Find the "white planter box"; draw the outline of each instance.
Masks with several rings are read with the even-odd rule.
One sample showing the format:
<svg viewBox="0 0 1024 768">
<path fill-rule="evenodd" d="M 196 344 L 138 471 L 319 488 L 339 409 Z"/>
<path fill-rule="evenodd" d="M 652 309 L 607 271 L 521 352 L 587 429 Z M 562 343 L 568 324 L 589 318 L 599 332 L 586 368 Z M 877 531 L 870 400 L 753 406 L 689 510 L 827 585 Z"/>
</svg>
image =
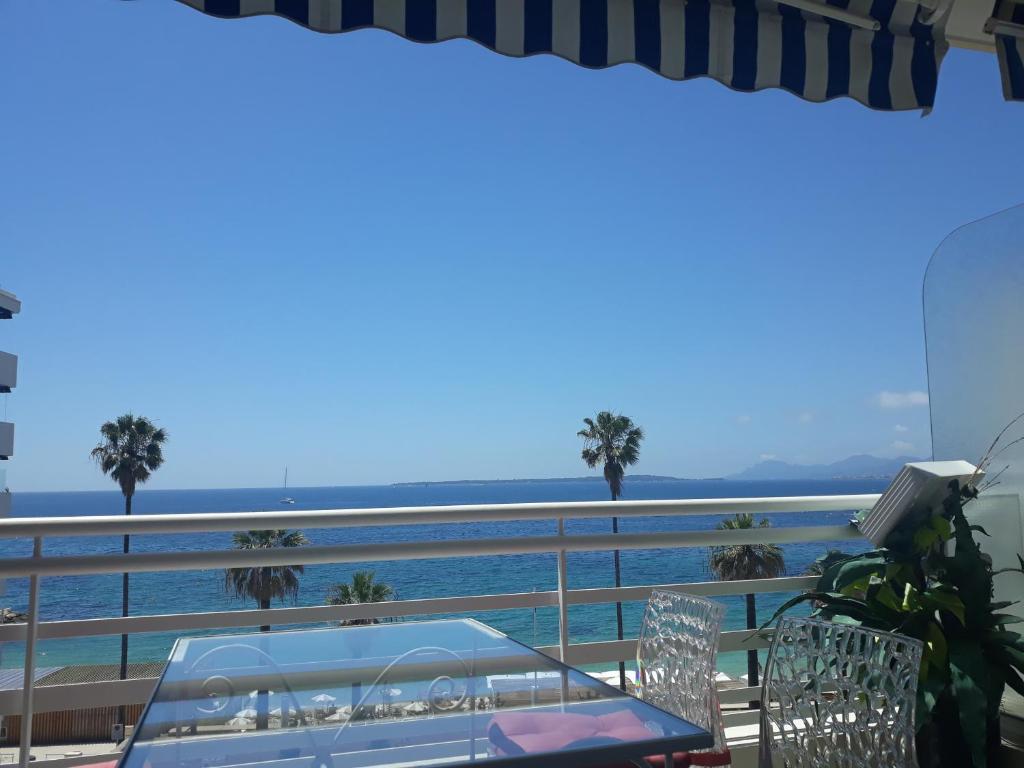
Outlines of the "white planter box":
<svg viewBox="0 0 1024 768">
<path fill-rule="evenodd" d="M 0 457 L 8 458 L 14 455 L 14 424 L 10 422 L 0 422 Z"/>
<path fill-rule="evenodd" d="M 17 382 L 17 365 L 18 359 L 16 355 L 4 352 L 0 352 L 0 393 L 8 392 L 16 386 Z"/>
</svg>

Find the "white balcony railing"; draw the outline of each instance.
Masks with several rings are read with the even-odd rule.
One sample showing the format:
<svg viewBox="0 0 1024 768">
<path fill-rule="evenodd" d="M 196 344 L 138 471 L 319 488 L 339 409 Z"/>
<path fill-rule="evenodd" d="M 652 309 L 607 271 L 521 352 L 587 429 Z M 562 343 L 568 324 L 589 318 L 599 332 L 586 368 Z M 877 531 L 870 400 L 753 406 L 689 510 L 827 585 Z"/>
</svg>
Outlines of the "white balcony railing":
<svg viewBox="0 0 1024 768">
<path fill-rule="evenodd" d="M 879 496 L 863 495 L 694 500 L 545 503 L 212 514 L 22 518 L 0 520 L 0 539 L 31 538 L 34 542 L 32 557 L 0 558 L 0 578 L 29 578 L 28 623 L 0 625 L 0 642 L 25 642 L 24 684 L 21 690 L 0 691 L 0 715 L 21 715 L 21 764 L 28 765 L 33 713 L 144 703 L 153 691 L 155 678 L 50 686 L 33 685 L 37 640 L 157 632 L 175 632 L 409 616 L 434 615 L 557 606 L 560 644 L 540 649 L 573 665 L 612 663 L 635 658 L 636 639 L 570 643 L 569 606 L 645 601 L 655 587 L 713 596 L 797 591 L 812 586 L 815 578 L 802 576 L 752 581 L 710 582 L 579 589 L 567 588 L 567 552 L 654 549 L 699 548 L 726 544 L 820 542 L 860 539 L 851 525 L 817 525 L 722 531 L 713 529 L 654 533 L 566 534 L 566 519 L 620 517 L 801 513 L 854 510 L 871 507 Z M 41 577 L 231 568 L 244 566 L 342 563 L 519 554 L 557 553 L 557 590 L 539 592 L 492 594 L 400 600 L 371 604 L 205 612 L 38 622 Z M 45 555 L 47 537 L 204 533 L 269 528 L 317 529 L 384 525 L 394 530 L 425 524 L 551 520 L 555 535 L 467 539 L 433 539 L 375 544 L 314 546 L 283 550 L 182 550 L 95 555 Z M 743 630 L 723 633 L 721 652 L 764 648 L 767 642 Z M 758 698 L 759 688 L 747 687 L 723 692 L 723 704 L 741 703 Z M 726 726 L 756 725 L 756 711 L 726 713 Z"/>
</svg>

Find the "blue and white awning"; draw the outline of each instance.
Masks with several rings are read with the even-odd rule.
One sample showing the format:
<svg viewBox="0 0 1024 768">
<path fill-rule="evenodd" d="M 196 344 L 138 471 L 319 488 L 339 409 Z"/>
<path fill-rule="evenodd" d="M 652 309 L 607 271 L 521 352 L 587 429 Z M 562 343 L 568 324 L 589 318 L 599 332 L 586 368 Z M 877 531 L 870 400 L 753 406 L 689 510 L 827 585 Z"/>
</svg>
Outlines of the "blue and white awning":
<svg viewBox="0 0 1024 768">
<path fill-rule="evenodd" d="M 1024 101 L 1024 2 L 1016 2 L 1012 0 L 997 0 L 993 16 L 986 26 L 988 31 L 994 34 L 1002 78 L 1004 96 L 1007 100 Z"/>
<path fill-rule="evenodd" d="M 383 28 L 414 41 L 433 42 L 465 37 L 511 57 L 549 52 L 586 67 L 601 68 L 625 62 L 637 62 L 666 77 L 679 80 L 707 76 L 741 92 L 781 87 L 807 100 L 819 102 L 846 95 L 870 107 L 885 110 L 930 109 L 934 102 L 939 66 L 947 49 L 942 22 L 928 24 L 934 2 L 922 4 L 909 0 L 601 0 L 179 0 L 211 15 L 230 18 L 275 13 L 319 32 L 338 33 L 369 27 Z"/>
</svg>

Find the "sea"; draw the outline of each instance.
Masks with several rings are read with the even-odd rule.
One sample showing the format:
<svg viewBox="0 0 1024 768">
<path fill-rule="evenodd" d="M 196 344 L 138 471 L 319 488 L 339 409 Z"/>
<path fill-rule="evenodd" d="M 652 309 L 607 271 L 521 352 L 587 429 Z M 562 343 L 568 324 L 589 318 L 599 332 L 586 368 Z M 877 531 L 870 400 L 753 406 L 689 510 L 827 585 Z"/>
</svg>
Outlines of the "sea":
<svg viewBox="0 0 1024 768">
<path fill-rule="evenodd" d="M 397 599 L 554 590 L 556 586 L 556 559 L 552 553 L 306 566 L 296 605 L 322 605 L 332 585 L 349 581 L 356 570 L 373 570 L 376 579 L 391 586 Z M 287 494 L 297 502 L 287 510 L 606 500 L 608 491 L 604 482 L 567 481 L 288 488 Z M 844 479 L 808 481 L 626 480 L 624 499 L 684 499 L 881 493 L 888 481 L 880 479 Z M 250 609 L 256 605 L 227 593 L 223 570 L 131 575 L 130 615 Z M 433 539 L 463 539 L 554 534 L 554 520 L 303 530 L 311 544 L 362 544 Z M 205 490 L 139 490 L 133 501 L 133 514 L 238 513 L 240 530 L 246 528 L 245 513 L 282 509 L 280 487 Z M 115 575 L 50 577 L 41 581 L 40 617 L 46 621 L 120 616 L 121 576 Z M 626 550 L 621 555 L 623 585 L 678 583 L 712 580 L 706 548 Z M 122 514 L 123 497 L 114 491 L 13 494 L 13 517 Z M 473 617 L 533 646 L 558 643 L 556 608 L 474 612 Z M 40 641 L 37 664 L 44 667 L 118 662 L 119 636 Z M 581 642 L 615 639 L 615 605 L 572 606 L 569 611 L 570 641 Z M 569 553 L 567 563 L 570 589 L 613 586 L 612 552 Z M 133 536 L 131 550 L 141 552 L 230 548 L 230 533 Z M 697 530 L 716 527 L 722 516 L 620 518 L 622 533 Z M 68 537 L 45 540 L 46 555 L 120 553 L 121 537 Z M 784 544 L 787 575 L 801 575 L 814 560 L 831 548 L 853 551 L 864 546 L 857 541 Z M 179 632 L 131 635 L 129 648 L 131 662 L 165 660 Z M 855 510 L 836 512 L 766 515 L 775 527 L 844 524 Z M 27 579 L 8 580 L 1 604 L 24 612 L 28 597 Z M 566 521 L 568 534 L 610 532 L 610 518 Z M 745 627 L 743 597 L 721 598 L 727 608 L 726 629 Z M 21 667 L 25 653 L 21 643 L 0 643 L 0 667 Z M 636 636 L 642 615 L 643 602 L 624 603 L 625 636 Z M 765 622 L 789 595 L 758 595 L 758 617 Z M 32 552 L 30 540 L 0 541 L 0 557 L 27 556 Z M 745 670 L 744 655 L 740 653 L 722 655 L 719 668 L 737 674 Z"/>
</svg>

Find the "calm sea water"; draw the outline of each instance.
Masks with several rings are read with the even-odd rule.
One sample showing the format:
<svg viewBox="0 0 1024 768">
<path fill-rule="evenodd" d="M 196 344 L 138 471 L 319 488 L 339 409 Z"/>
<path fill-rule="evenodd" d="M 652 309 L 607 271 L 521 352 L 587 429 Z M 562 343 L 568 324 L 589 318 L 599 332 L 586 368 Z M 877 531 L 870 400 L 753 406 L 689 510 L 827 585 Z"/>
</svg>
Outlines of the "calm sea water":
<svg viewBox="0 0 1024 768">
<path fill-rule="evenodd" d="M 331 584 L 348 581 L 355 570 L 371 569 L 403 599 L 556 589 L 556 562 L 553 554 L 309 566 L 302 577 L 297 605 L 321 605 Z M 297 500 L 291 510 L 512 502 L 605 500 L 607 491 L 602 482 L 292 488 L 287 492 Z M 254 608 L 252 603 L 232 598 L 225 590 L 221 570 L 131 575 L 131 611 L 132 615 Z M 882 491 L 887 482 L 878 480 L 752 482 L 710 481 L 626 482 L 626 499 L 681 499 L 867 493 Z M 313 544 L 362 544 L 442 538 L 446 539 L 553 534 L 554 521 L 521 522 L 304 530 Z M 246 528 L 241 513 L 280 508 L 281 489 L 138 491 L 133 511 L 137 514 L 219 512 L 240 513 L 239 529 Z M 41 617 L 46 620 L 92 618 L 120 615 L 120 575 L 44 578 L 41 589 Z M 622 553 L 622 576 L 624 585 L 710 580 L 706 549 L 626 551 Z M 15 493 L 14 516 L 48 516 L 120 514 L 124 503 L 118 491 L 59 493 Z M 553 609 L 477 612 L 473 616 L 530 644 L 557 644 L 557 612 Z M 115 663 L 120 650 L 117 636 L 40 642 L 40 665 L 55 666 L 76 663 Z M 613 639 L 615 630 L 614 606 L 574 606 L 570 611 L 570 634 L 573 642 Z M 612 586 L 612 553 L 569 553 L 567 562 L 570 588 Z M 230 548 L 230 533 L 132 537 L 132 551 Z M 622 532 L 681 531 L 714 527 L 720 516 L 627 518 L 619 521 Z M 46 554 L 90 554 L 120 552 L 119 537 L 47 539 Z M 164 660 L 176 635 L 155 633 L 131 637 L 130 656 L 133 661 Z M 787 572 L 796 576 L 829 547 L 828 543 L 785 545 Z M 841 524 L 850 518 L 848 511 L 816 514 L 772 514 L 773 526 Z M 27 580 L 9 580 L 3 604 L 23 611 L 27 602 Z M 567 533 L 610 532 L 609 519 L 567 521 Z M 744 620 L 742 598 L 726 598 L 728 627 L 742 628 Z M 641 602 L 624 605 L 627 636 L 636 634 L 643 608 Z M 0 649 L 2 666 L 21 665 L 24 650 L 16 643 Z M 27 540 L 0 543 L 2 556 L 29 555 L 32 547 Z M 759 616 L 765 620 L 786 595 L 759 596 Z M 742 658 L 724 658 L 720 666 L 729 671 L 742 671 Z M 856 542 L 830 545 L 845 549 L 856 548 Z"/>
</svg>

